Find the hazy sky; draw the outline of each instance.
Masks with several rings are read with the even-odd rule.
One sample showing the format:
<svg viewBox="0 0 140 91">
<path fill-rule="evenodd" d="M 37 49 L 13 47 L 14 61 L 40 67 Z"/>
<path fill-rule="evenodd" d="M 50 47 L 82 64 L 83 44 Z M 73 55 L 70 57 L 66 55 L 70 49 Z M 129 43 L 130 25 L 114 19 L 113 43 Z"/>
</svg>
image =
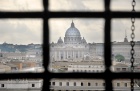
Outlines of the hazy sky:
<svg viewBox="0 0 140 91">
<path fill-rule="evenodd" d="M 10 43 L 19 44 L 38 43 L 42 43 L 42 20 L 40 19 L 1 19 L 0 22 L 0 34 L 1 38 L 0 39 L 0 43 L 6 42 Z M 51 19 L 49 20 L 50 28 L 50 42 L 57 42 L 58 38 L 60 37 L 64 38 L 66 30 L 69 28 L 72 20 L 74 21 L 75 25 L 79 30 L 81 33 L 81 37 L 84 37 L 87 41 L 88 42 L 103 42 L 104 19 L 90 19 L 74 18 L 68 19 L 63 18 L 59 19 Z M 104 5 L 103 0 L 50 0 L 49 4 L 49 10 L 54 11 L 62 11 L 60 10 L 67 11 L 72 11 L 70 10 L 79 11 L 77 10 L 84 11 L 103 11 L 104 9 Z M 43 9 L 42 4 L 42 0 L 0 0 L 0 11 L 27 11 L 33 11 L 37 10 L 38 11 L 42 11 Z M 124 33 L 126 29 L 127 30 L 127 34 L 129 41 L 130 39 L 130 33 L 131 33 L 130 29 L 131 23 L 130 19 L 113 19 L 112 22 L 112 41 L 123 41 L 124 37 Z M 132 8 L 131 3 L 132 0 L 112 0 L 111 5 L 111 10 L 124 10 L 131 11 Z M 140 25 L 140 21 L 138 18 L 135 23 L 136 27 L 136 36 L 135 40 L 140 40 L 140 28 L 139 23 Z M 136 5 L 136 11 L 140 11 L 140 0 L 136 0 L 137 4 Z"/>
</svg>

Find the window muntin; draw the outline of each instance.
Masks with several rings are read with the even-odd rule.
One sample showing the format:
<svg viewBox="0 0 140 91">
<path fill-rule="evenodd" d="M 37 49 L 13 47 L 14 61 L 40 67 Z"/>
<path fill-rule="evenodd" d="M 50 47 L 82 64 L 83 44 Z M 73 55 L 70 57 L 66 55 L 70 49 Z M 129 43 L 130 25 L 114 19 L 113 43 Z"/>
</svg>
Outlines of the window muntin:
<svg viewBox="0 0 140 91">
<path fill-rule="evenodd" d="M 110 18 L 108 18 L 104 16 L 106 15 L 102 15 L 100 16 L 101 15 L 97 12 L 96 15 L 97 13 L 97 15 L 94 16 L 91 17 L 97 17 L 99 14 L 98 18 L 99 17 L 103 17 L 106 18 L 108 24 L 110 25 L 110 21 L 108 20 L 113 17 L 117 17 L 120 18 L 124 15 L 122 15 L 124 13 L 119 12 L 115 13 L 120 15 L 121 16 L 118 16 L 114 15 L 110 16 Z M 109 79 L 108 82 L 106 80 L 107 85 L 106 89 L 108 90 L 112 89 L 112 85 L 111 87 L 110 84 L 111 79 Z M 21 14 L 17 15 L 13 13 L 13 15 L 11 16 L 9 17 L 15 17 L 19 17 L 19 15 L 24 15 L 26 14 Z M 109 32 L 105 33 L 107 35 L 111 35 L 106 33 L 110 33 L 110 29 L 109 27 L 104 29 Z M 131 14 L 129 15 L 128 16 L 125 12 L 124 17 L 128 17 L 133 16 Z M 125 73 L 126 78 L 129 77 L 127 78 L 134 77 L 138 77 L 133 75 L 131 76 L 127 76 Z M 109 6 L 108 3 L 105 3 L 106 8 L 105 6 L 106 10 L 108 10 L 107 6 L 108 7 Z M 105 42 L 107 43 L 108 42 L 109 42 L 110 37 L 109 39 L 109 37 L 105 37 L 107 39 L 109 40 Z M 8 17 L 10 16 L 6 15 L 9 13 L 4 14 L 7 16 L 1 16 L 4 17 Z M 28 16 L 29 15 L 23 17 L 29 17 L 32 18 L 30 17 L 35 15 Z M 105 64 L 107 65 L 107 66 L 111 63 L 109 62 Z M 46 25 L 49 23 L 45 22 L 45 26 Z M 111 13 L 105 12 L 109 15 Z M 107 56 L 105 57 L 110 57 L 110 56 L 105 54 Z M 138 17 L 137 14 L 139 13 L 134 14 Z M 47 5 L 44 4 L 45 8 Z M 85 17 L 88 16 L 90 15 L 85 15 Z M 78 15 L 80 17 L 83 15 Z M 35 17 L 38 17 L 36 14 Z M 29 75 L 31 76 L 31 74 L 26 74 Z M 56 15 L 56 17 L 60 17 L 58 16 Z M 113 74 L 115 73 L 111 73 L 109 74 Z M 44 18 L 44 19 L 48 20 L 45 18 Z M 47 29 L 47 27 L 44 28 Z M 36 78 L 38 76 L 37 74 Z M 115 76 L 112 77 L 115 78 Z M 10 76 L 9 73 L 8 75 Z M 122 76 L 117 76 L 120 77 Z M 109 2 L 108 0 L 107 2 Z M 109 30 L 107 30 L 108 28 Z M 45 63 L 47 63 L 46 61 Z M 23 77 L 22 75 L 21 77 Z M 95 77 L 94 75 L 93 77 Z M 109 87 L 110 85 L 110 89 Z M 109 46 L 110 48 L 110 45 Z M 100 74 L 99 75 L 100 77 Z M 16 75 L 15 76 L 16 78 Z"/>
</svg>

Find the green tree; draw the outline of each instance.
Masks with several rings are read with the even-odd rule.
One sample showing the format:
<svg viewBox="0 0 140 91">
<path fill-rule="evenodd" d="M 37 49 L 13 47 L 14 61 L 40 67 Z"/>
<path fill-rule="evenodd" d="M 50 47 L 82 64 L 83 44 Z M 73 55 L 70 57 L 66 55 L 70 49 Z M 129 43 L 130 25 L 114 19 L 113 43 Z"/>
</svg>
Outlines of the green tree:
<svg viewBox="0 0 140 91">
<path fill-rule="evenodd" d="M 118 62 L 124 61 L 125 59 L 126 58 L 122 55 L 118 54 L 115 56 L 115 60 L 116 58 Z"/>
</svg>

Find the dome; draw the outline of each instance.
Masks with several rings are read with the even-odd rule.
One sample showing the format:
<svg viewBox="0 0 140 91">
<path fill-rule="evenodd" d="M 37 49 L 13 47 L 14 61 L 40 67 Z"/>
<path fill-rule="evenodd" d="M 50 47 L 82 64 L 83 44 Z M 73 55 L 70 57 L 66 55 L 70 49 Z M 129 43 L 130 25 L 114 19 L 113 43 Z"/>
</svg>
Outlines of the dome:
<svg viewBox="0 0 140 91">
<path fill-rule="evenodd" d="M 86 40 L 85 40 L 83 36 L 83 39 L 80 41 L 84 44 L 87 44 Z"/>
<path fill-rule="evenodd" d="M 80 37 L 81 36 L 79 30 L 75 27 L 73 21 L 71 24 L 71 27 L 67 29 L 66 34 L 65 32 L 65 37 Z"/>
<path fill-rule="evenodd" d="M 60 37 L 57 42 L 58 44 L 62 44 L 63 42 L 64 41 L 60 38 L 62 37 Z"/>
<path fill-rule="evenodd" d="M 79 30 L 75 27 L 73 21 L 71 24 L 71 27 L 67 29 L 66 34 L 65 32 L 64 43 L 67 44 L 80 44 L 81 42 L 81 36 Z"/>
</svg>

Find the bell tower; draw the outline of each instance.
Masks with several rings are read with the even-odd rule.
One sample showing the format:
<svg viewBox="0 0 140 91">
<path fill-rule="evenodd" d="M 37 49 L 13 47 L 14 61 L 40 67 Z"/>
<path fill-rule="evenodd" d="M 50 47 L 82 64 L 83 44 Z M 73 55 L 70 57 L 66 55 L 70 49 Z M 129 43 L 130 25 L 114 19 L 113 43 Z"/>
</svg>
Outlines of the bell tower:
<svg viewBox="0 0 140 91">
<path fill-rule="evenodd" d="M 126 29 L 125 31 L 125 35 L 124 42 L 128 42 L 127 35 Z"/>
</svg>

